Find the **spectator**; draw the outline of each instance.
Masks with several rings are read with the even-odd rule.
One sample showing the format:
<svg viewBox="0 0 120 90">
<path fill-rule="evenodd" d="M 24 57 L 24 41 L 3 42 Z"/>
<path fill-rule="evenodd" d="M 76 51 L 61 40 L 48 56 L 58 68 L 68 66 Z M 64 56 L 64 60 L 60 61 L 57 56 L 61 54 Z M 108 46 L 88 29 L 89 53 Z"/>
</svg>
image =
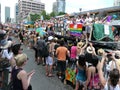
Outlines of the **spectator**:
<svg viewBox="0 0 120 90">
<path fill-rule="evenodd" d="M 62 77 L 63 82 L 65 80 L 65 76 L 66 64 L 66 56 L 70 56 L 69 53 L 68 49 L 64 46 L 64 41 L 62 39 L 60 42 L 60 46 L 57 48 L 56 53 L 58 61 L 58 65 L 57 63 L 58 67 L 59 76 L 60 80 Z"/>
<path fill-rule="evenodd" d="M 101 89 L 108 90 L 114 90 L 112 89 L 116 90 L 120 90 L 120 82 L 119 84 L 120 80 L 120 75 L 119 77 L 120 73 L 120 69 L 118 63 L 117 65 L 117 60 L 115 58 L 114 54 L 112 54 L 112 61 L 114 61 L 116 65 L 116 68 L 115 68 L 110 71 L 108 80 L 105 80 L 102 69 L 105 61 L 105 59 L 107 55 L 105 53 L 102 58 L 101 63 L 99 63 L 98 70 L 100 79 L 100 83 L 101 83 L 103 88 Z"/>
<path fill-rule="evenodd" d="M 26 72 L 23 68 L 27 63 L 27 61 L 28 59 L 26 54 L 20 54 L 15 57 L 16 62 L 16 66 L 13 68 L 12 72 L 11 76 L 12 75 L 13 86 L 13 90 L 32 90 L 32 88 L 30 84 L 31 77 L 32 77 L 35 72 L 34 70 L 29 73 Z"/>
<path fill-rule="evenodd" d="M 80 55 L 78 60 L 76 64 L 77 64 L 77 69 L 78 71 L 76 77 L 76 85 L 75 90 L 79 90 L 79 86 L 83 86 L 86 80 L 86 70 L 85 59 L 85 55 Z M 81 90 L 83 89 L 81 88 L 80 88 Z"/>
</svg>

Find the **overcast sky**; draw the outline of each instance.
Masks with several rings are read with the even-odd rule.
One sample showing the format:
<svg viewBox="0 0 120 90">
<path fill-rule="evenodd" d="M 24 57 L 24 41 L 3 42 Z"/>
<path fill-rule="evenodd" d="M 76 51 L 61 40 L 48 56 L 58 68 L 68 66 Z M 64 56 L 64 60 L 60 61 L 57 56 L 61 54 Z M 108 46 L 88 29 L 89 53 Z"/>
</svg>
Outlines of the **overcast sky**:
<svg viewBox="0 0 120 90">
<path fill-rule="evenodd" d="M 82 8 L 83 11 L 86 10 L 98 9 L 99 8 L 109 7 L 113 6 L 113 1 L 115 0 L 66 0 L 66 12 L 69 13 L 75 12 L 79 12 L 79 8 Z M 4 9 L 5 6 L 9 6 L 11 9 L 10 13 L 11 11 L 11 18 L 14 18 L 15 2 L 16 4 L 18 0 L 0 0 L 0 1 L 2 8 L 2 13 L 1 11 L 2 15 L 1 14 L 2 18 L 3 16 L 2 21 L 4 21 L 4 12 L 5 14 Z M 48 13 L 52 12 L 52 6 L 53 2 L 57 1 L 55 0 L 41 0 L 41 2 L 45 3 L 45 9 Z"/>
</svg>

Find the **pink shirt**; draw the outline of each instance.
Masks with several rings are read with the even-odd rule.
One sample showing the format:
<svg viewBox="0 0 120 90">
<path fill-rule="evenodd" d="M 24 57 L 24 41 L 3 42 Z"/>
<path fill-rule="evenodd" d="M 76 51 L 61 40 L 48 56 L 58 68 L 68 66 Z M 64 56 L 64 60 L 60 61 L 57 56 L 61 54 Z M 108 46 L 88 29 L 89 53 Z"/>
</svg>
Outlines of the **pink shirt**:
<svg viewBox="0 0 120 90">
<path fill-rule="evenodd" d="M 72 46 L 71 48 L 71 52 L 70 57 L 74 59 L 75 57 L 76 59 L 77 51 L 77 47 L 76 46 Z"/>
</svg>

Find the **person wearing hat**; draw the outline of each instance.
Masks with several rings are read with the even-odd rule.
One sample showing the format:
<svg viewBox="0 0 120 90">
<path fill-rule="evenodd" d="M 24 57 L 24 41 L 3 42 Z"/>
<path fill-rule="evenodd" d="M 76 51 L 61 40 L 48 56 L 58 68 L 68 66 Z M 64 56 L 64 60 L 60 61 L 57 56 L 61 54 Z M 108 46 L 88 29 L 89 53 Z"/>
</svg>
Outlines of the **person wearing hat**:
<svg viewBox="0 0 120 90">
<path fill-rule="evenodd" d="M 23 69 L 26 64 L 27 64 L 28 60 L 28 58 L 26 54 L 24 53 L 20 54 L 15 57 L 16 62 L 16 66 L 14 67 L 13 67 L 11 75 L 12 77 L 11 76 L 13 83 L 13 90 L 32 90 L 32 88 L 30 84 L 30 81 L 35 72 L 33 69 L 32 71 L 28 73 Z"/>
<path fill-rule="evenodd" d="M 87 35 L 85 35 L 86 37 L 86 41 L 84 46 L 84 43 L 82 41 L 78 42 L 77 47 L 77 57 L 76 57 L 78 60 L 78 56 L 82 54 L 85 54 L 85 50 L 88 44 L 88 40 Z"/>
<path fill-rule="evenodd" d="M 8 83 L 9 72 L 10 70 L 10 66 L 12 66 L 13 58 L 12 46 L 12 42 L 11 41 L 7 41 L 7 43 L 5 45 L 1 47 L 1 51 L 0 62 L 0 68 L 1 68 L 5 69 L 3 70 L 4 76 L 4 82 L 7 83 Z M 3 87 L 4 90 L 7 90 L 5 88 L 7 87 L 4 87 L 4 84 Z"/>
</svg>

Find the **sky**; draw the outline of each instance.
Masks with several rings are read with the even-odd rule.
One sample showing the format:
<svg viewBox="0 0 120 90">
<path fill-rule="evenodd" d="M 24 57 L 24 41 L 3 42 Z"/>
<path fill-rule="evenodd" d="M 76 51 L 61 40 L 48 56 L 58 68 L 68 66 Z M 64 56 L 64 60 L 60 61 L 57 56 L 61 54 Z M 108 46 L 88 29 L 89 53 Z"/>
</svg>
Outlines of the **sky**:
<svg viewBox="0 0 120 90">
<path fill-rule="evenodd" d="M 82 11 L 86 11 L 95 9 L 109 7 L 113 6 L 113 4 L 114 0 L 66 0 L 66 12 L 68 13 L 79 12 L 79 9 L 82 8 Z M 1 16 L 2 18 L 3 16 L 2 21 L 3 23 L 4 21 L 4 14 L 5 14 L 4 10 L 5 6 L 7 6 L 11 8 L 10 10 L 11 14 L 11 18 L 14 18 L 15 13 L 14 12 L 15 8 L 14 10 L 15 6 L 15 2 L 16 4 L 18 0 L 0 0 L 2 10 L 1 13 L 2 13 Z M 53 12 L 52 11 L 52 6 L 53 2 L 57 1 L 55 0 L 39 0 L 43 3 L 45 3 L 45 9 L 47 13 Z"/>
</svg>

